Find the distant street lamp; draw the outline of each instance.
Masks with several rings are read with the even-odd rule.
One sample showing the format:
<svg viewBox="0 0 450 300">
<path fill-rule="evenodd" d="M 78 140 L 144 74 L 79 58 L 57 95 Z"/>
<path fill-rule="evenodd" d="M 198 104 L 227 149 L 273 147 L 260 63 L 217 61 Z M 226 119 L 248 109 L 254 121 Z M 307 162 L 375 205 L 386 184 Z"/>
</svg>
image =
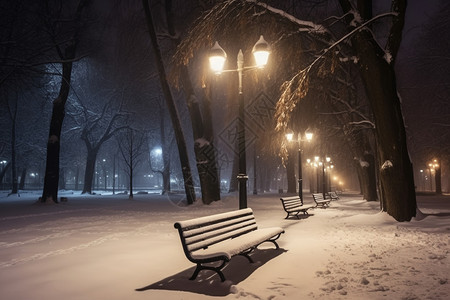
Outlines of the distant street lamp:
<svg viewBox="0 0 450 300">
<path fill-rule="evenodd" d="M 303 189 L 302 162 L 302 147 L 301 143 L 302 141 L 306 141 L 310 142 L 312 140 L 313 134 L 309 132 L 305 132 L 305 138 L 306 139 L 302 140 L 301 133 L 298 133 L 297 139 L 298 145 L 298 183 L 299 195 L 302 205 L 303 203 Z M 294 138 L 294 134 L 291 130 L 286 135 L 287 140 L 290 142 L 294 141 L 293 136 Z"/>
<path fill-rule="evenodd" d="M 229 70 L 223 70 L 225 62 L 227 56 L 226 53 L 217 41 L 211 49 L 209 59 L 211 69 L 217 76 L 224 72 L 238 72 L 239 86 L 238 85 L 239 101 L 239 111 L 238 134 L 239 158 L 239 173 L 237 177 L 239 184 L 239 209 L 247 208 L 247 189 L 246 185 L 248 178 L 246 174 L 246 157 L 245 134 L 245 124 L 244 101 L 242 84 L 243 71 L 246 70 L 258 68 L 263 68 L 267 64 L 269 55 L 271 51 L 269 44 L 264 39 L 262 34 L 254 46 L 252 52 L 254 56 L 256 64 L 256 66 L 244 67 L 244 58 L 242 50 L 239 50 L 237 57 L 237 69 Z"/>
</svg>

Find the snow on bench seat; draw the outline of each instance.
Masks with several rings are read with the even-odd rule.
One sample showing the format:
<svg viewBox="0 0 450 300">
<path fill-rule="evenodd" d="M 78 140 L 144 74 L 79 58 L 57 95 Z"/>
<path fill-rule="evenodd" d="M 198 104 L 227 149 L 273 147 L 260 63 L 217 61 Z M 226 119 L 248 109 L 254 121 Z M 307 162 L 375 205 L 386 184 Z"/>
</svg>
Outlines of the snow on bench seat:
<svg viewBox="0 0 450 300">
<path fill-rule="evenodd" d="M 271 228 L 267 228 L 259 229 L 237 237 L 232 239 L 229 239 L 217 244 L 211 246 L 205 249 L 202 249 L 191 252 L 191 256 L 195 259 L 205 259 L 213 257 L 222 256 L 226 256 L 229 260 L 232 257 L 252 248 L 256 245 L 260 244 L 279 234 L 279 233 L 283 231 L 281 227 L 275 227 Z"/>
<path fill-rule="evenodd" d="M 239 210 L 177 222 L 174 225 L 178 230 L 185 255 L 191 261 L 197 264 L 197 267 L 190 279 L 195 279 L 200 271 L 204 269 L 212 270 L 218 273 L 223 282 L 225 278 L 221 270 L 232 257 L 236 255 L 243 255 L 251 262 L 253 262 L 249 254 L 260 244 L 267 241 L 273 242 L 277 249 L 279 248 L 275 240 L 285 231 L 280 227 L 275 227 L 258 229 L 253 213 L 252 209 L 247 208 Z M 217 261 L 222 261 L 221 265 L 217 267 L 213 267 L 205 264 Z"/>
</svg>

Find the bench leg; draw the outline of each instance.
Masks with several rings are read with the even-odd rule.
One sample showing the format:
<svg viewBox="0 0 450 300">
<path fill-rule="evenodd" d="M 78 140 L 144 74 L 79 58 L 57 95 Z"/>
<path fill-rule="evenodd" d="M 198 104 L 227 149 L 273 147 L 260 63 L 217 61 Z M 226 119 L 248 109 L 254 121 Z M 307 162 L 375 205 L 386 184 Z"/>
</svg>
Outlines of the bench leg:
<svg viewBox="0 0 450 300">
<path fill-rule="evenodd" d="M 256 248 L 261 244 L 265 242 L 271 242 L 275 245 L 276 249 L 279 249 L 279 246 L 276 241 L 281 235 L 281 234 L 280 232 L 277 236 L 271 239 L 269 239 L 261 243 L 254 248 Z"/>
<path fill-rule="evenodd" d="M 239 255 L 246 257 L 249 261 L 250 263 L 254 263 L 253 259 L 249 256 L 249 252 L 250 253 L 255 249 L 253 248 L 249 249 L 249 250 L 245 252 L 239 253 Z"/>
<path fill-rule="evenodd" d="M 228 262 L 224 260 L 221 265 L 217 267 L 209 266 L 205 266 L 200 263 L 197 263 L 197 266 L 193 274 L 189 279 L 190 280 L 195 280 L 201 270 L 210 270 L 216 272 L 219 276 L 222 282 L 226 281 L 225 280 L 225 277 L 221 270 L 225 265 Z"/>
</svg>

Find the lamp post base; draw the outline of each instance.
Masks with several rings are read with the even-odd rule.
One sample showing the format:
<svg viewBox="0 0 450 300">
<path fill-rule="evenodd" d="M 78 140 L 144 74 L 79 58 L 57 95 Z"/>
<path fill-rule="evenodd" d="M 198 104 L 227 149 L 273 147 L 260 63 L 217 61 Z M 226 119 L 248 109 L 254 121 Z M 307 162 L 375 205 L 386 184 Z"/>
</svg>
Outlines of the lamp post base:
<svg viewBox="0 0 450 300">
<path fill-rule="evenodd" d="M 247 184 L 248 176 L 245 174 L 238 174 L 237 179 L 238 179 L 239 197 L 239 209 L 243 209 L 247 208 Z"/>
</svg>

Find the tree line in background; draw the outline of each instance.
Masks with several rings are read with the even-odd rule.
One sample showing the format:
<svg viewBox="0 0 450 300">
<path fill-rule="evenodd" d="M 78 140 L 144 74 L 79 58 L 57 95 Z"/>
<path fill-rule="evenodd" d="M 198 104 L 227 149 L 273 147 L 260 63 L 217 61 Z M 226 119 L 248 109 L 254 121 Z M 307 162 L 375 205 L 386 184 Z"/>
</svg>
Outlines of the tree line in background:
<svg viewBox="0 0 450 300">
<path fill-rule="evenodd" d="M 143 2 L 82 0 L 78 1 L 39 0 L 2 3 L 0 92 L 2 142 L 0 157 L 5 159 L 0 174 L 1 183 L 7 170 L 11 171 L 12 194 L 23 188 L 27 170 L 45 170 L 42 201 L 57 201 L 58 189 L 64 186 L 66 170 L 71 169 L 77 185 L 81 176 L 84 180 L 82 193 L 92 193 L 103 157 L 113 168 L 109 183 L 116 187 L 116 165 L 127 175 L 126 187 L 133 196 L 133 175 L 137 172 L 161 173 L 163 192 L 169 192 L 171 175 L 178 174 L 189 204 L 195 201 L 194 186 L 200 185 L 203 203 L 220 200 L 221 179 L 229 173 L 231 191 L 235 188 L 236 166 L 235 151 L 230 152 L 231 159 L 223 159 L 219 137 L 236 115 L 236 83 L 231 77 L 224 83 L 208 74 L 204 57 L 216 39 L 230 49 L 250 49 L 262 32 L 273 48 L 272 61 L 266 73 L 258 72 L 245 78 L 250 100 L 262 89 L 273 92 L 275 122 L 262 133 L 256 132 L 254 159 L 259 158 L 260 181 L 267 181 L 263 189 L 272 187 L 269 174 L 281 166 L 280 152 L 287 170 L 293 170 L 295 155 L 283 136 L 288 127 L 298 133 L 313 130 L 320 139 L 310 150 L 323 156 L 331 154 L 343 170 L 355 170 L 361 191 L 368 201 L 380 200 L 382 208 L 399 221 L 409 220 L 416 211 L 413 168 L 407 148 L 407 133 L 419 141 L 412 146 L 421 157 L 435 153 L 441 160 L 439 168 L 448 162 L 448 147 L 442 147 L 442 139 L 448 132 L 448 122 L 442 114 L 436 113 L 429 122 L 442 131 L 442 135 L 432 135 L 432 141 L 421 141 L 420 128 L 405 129 L 398 92 L 396 71 L 405 69 L 397 60 L 406 10 L 406 1 L 392 0 L 390 6 L 374 11 L 372 1 L 265 1 L 152 1 Z M 444 30 L 448 18 L 443 16 L 428 24 L 424 36 L 437 56 L 448 47 L 433 41 L 431 32 Z M 445 100 L 447 82 L 439 82 L 432 98 Z M 437 63 L 424 64 L 419 58 L 427 56 L 427 49 L 418 47 L 417 66 L 427 68 Z M 161 149 L 159 163 L 151 160 L 154 149 Z M 417 77 L 403 78 L 401 83 L 414 85 Z M 439 79 L 442 69 L 433 69 Z M 220 161 L 231 162 L 224 169 Z M 252 169 L 256 178 L 257 167 L 255 162 Z M 424 84 L 424 92 L 434 81 Z M 225 106 L 227 112 L 218 117 Z M 295 190 L 290 182 L 287 190 Z M 429 118 L 414 111 L 420 118 Z M 106 185 L 106 170 L 102 176 Z"/>
</svg>

